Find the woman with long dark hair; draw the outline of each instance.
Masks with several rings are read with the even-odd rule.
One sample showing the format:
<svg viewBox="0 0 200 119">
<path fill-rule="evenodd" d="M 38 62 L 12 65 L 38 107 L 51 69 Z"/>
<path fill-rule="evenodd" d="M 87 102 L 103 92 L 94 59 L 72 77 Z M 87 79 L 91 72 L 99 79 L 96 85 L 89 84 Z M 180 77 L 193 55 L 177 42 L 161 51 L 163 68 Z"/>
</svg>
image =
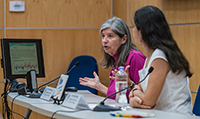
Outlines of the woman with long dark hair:
<svg viewBox="0 0 200 119">
<path fill-rule="evenodd" d="M 133 22 L 134 26 L 133 31 L 133 35 L 136 43 L 140 44 L 144 50 L 147 55 L 147 58 L 144 65 L 143 69 L 139 71 L 141 80 L 147 74 L 149 67 L 154 67 L 153 71 L 141 84 L 134 87 L 135 88 L 129 96 L 130 100 L 129 100 L 131 107 L 136 107 L 143 108 L 143 106 L 148 106 L 156 109 L 169 111 L 182 113 L 190 115 L 192 114 L 190 104 L 191 106 L 191 95 L 189 87 L 189 81 L 188 77 L 191 77 L 192 75 L 189 64 L 182 52 L 180 50 L 176 42 L 172 36 L 169 26 L 164 15 L 161 10 L 156 7 L 152 6 L 145 6 L 135 12 Z"/>
</svg>

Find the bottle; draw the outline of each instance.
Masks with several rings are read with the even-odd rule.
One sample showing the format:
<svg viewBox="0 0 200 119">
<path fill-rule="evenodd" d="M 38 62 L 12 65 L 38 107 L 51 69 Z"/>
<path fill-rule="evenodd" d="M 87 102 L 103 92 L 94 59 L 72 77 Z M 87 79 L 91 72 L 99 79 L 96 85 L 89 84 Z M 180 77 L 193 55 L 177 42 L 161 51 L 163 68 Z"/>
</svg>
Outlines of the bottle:
<svg viewBox="0 0 200 119">
<path fill-rule="evenodd" d="M 128 85 L 128 76 L 126 72 L 125 73 L 124 68 L 125 67 L 121 66 L 120 65 L 119 70 L 116 74 L 115 77 L 115 86 L 116 92 L 127 87 Z M 123 91 L 117 94 L 116 95 L 115 103 L 115 107 L 119 108 L 123 110 L 126 110 L 128 103 L 126 95 L 126 90 Z"/>
</svg>

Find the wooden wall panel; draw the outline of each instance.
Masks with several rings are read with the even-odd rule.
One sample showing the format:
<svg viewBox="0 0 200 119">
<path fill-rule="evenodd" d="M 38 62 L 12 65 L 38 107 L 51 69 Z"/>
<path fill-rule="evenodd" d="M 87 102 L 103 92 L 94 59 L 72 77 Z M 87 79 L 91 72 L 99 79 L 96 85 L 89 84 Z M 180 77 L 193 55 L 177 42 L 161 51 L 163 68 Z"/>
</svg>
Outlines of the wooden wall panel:
<svg viewBox="0 0 200 119">
<path fill-rule="evenodd" d="M 4 83 L 2 81 L 0 84 L 0 93 L 1 95 L 4 91 Z M 1 111 L 0 115 L 0 119 L 1 119 L 2 115 L 2 98 L 1 96 L 0 107 L 0 113 Z M 1 67 L 1 69 L 2 69 L 2 68 Z M 1 75 L 0 74 L 0 76 L 1 76 Z M 3 119 L 3 118 L 2 117 L 2 119 Z"/>
<path fill-rule="evenodd" d="M 4 79 L 3 76 L 5 76 L 3 75 L 3 68 L 0 67 L 0 82 L 4 82 Z M 0 39 L 4 37 L 4 30 L 3 29 L 0 29 Z M 2 59 L 2 53 L 1 53 L 1 49 L 0 49 L 0 59 Z M 0 47 L 1 48 L 1 47 Z"/>
<path fill-rule="evenodd" d="M 128 26 L 131 26 L 132 25 L 132 21 L 135 11 L 142 7 L 143 7 L 147 5 L 153 5 L 157 7 L 162 10 L 163 10 L 164 0 L 128 0 L 128 3 L 129 7 L 128 5 L 129 10 L 128 11 Z"/>
<path fill-rule="evenodd" d="M 0 94 L 2 94 L 4 92 L 4 77 L 3 77 L 4 75 L 3 75 L 3 68 L 0 67 Z M 4 30 L 3 29 L 0 29 L 0 38 L 3 38 L 4 35 Z M 2 100 L 0 102 L 0 112 L 2 112 L 2 103 L 1 102 Z M 2 53 L 1 53 L 1 49 L 0 49 L 0 59 L 2 59 Z M 0 118 L 1 118 L 1 114 L 0 114 Z M 0 3 L 1 4 L 1 3 Z M 0 47 L 1 48 L 1 47 Z"/>
<path fill-rule="evenodd" d="M 188 60 L 191 66 L 191 69 L 194 74 L 193 75 L 190 79 L 190 87 L 191 91 L 192 91 L 196 92 L 199 86 L 200 82 L 200 74 L 199 76 L 200 68 L 199 70 L 200 65 L 199 60 L 200 62 L 200 57 L 199 53 L 200 49 L 199 45 L 200 43 L 199 36 L 200 38 L 200 25 L 181 25 L 177 26 L 172 26 L 170 27 L 172 31 L 175 40 L 176 40 L 179 47 Z"/>
<path fill-rule="evenodd" d="M 2 29 L 0 29 L 0 38 L 3 38 L 4 36 L 4 30 Z"/>
<path fill-rule="evenodd" d="M 191 93 L 192 99 L 192 104 L 193 106 L 196 98 L 196 94 L 195 93 Z M 197 92 L 197 91 L 196 90 L 196 92 Z"/>
<path fill-rule="evenodd" d="M 7 27 L 100 27 L 102 23 L 106 20 L 111 17 L 111 0 L 22 0 L 25 1 L 25 12 L 20 13 L 10 12 L 9 13 L 8 7 L 11 0 L 7 0 L 6 6 L 7 8 L 6 16 L 7 18 Z"/>
<path fill-rule="evenodd" d="M 122 19 L 126 22 L 127 22 L 127 0 L 113 0 L 113 16 L 114 16 L 118 17 Z"/>
<path fill-rule="evenodd" d="M 62 73 L 66 73 L 66 72 L 68 68 L 69 64 L 73 58 L 79 55 L 90 55 L 96 58 L 97 62 L 100 63 L 98 62 L 102 59 L 101 44 L 101 38 L 98 29 L 85 29 L 69 30 L 65 29 L 55 30 L 39 30 L 37 29 L 33 30 L 29 30 L 25 29 L 27 30 L 7 30 L 7 36 L 9 36 L 9 38 L 38 38 L 42 39 L 43 49 L 44 61 L 46 77 L 45 79 L 41 78 L 37 80 L 42 81 L 47 81 L 52 79 L 58 76 Z M 98 63 L 99 69 L 99 74 L 100 76 L 103 80 L 108 79 L 108 70 L 104 70 Z"/>
<path fill-rule="evenodd" d="M 198 0 L 165 0 L 165 14 L 167 19 L 170 24 L 189 23 L 200 22 L 200 1 Z"/>
<path fill-rule="evenodd" d="M 4 0 L 0 0 L 0 27 L 4 27 Z"/>
</svg>

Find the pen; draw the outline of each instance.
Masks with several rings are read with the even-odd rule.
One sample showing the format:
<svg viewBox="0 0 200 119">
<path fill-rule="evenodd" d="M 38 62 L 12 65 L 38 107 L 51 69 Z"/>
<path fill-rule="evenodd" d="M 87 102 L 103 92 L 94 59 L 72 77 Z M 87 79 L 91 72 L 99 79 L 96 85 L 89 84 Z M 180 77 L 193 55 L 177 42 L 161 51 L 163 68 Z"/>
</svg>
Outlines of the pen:
<svg viewBox="0 0 200 119">
<path fill-rule="evenodd" d="M 123 117 L 136 118 L 143 118 L 143 117 L 139 115 L 135 115 L 125 114 L 113 114 L 113 113 L 110 115 L 118 117 Z"/>
</svg>

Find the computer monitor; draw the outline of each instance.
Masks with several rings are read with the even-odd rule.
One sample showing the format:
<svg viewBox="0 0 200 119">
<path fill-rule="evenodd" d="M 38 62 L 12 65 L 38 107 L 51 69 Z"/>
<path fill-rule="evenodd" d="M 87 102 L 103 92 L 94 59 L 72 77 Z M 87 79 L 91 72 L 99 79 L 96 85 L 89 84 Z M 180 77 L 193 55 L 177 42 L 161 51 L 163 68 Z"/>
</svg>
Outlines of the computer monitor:
<svg viewBox="0 0 200 119">
<path fill-rule="evenodd" d="M 10 80 L 18 78 L 26 78 L 26 76 L 27 72 L 31 70 L 35 70 L 36 76 L 37 77 L 45 77 L 44 64 L 43 60 L 42 41 L 41 39 L 14 39 L 4 38 L 2 39 L 1 40 L 2 58 L 2 65 L 4 72 L 4 78 L 6 79 L 10 79 Z"/>
</svg>

